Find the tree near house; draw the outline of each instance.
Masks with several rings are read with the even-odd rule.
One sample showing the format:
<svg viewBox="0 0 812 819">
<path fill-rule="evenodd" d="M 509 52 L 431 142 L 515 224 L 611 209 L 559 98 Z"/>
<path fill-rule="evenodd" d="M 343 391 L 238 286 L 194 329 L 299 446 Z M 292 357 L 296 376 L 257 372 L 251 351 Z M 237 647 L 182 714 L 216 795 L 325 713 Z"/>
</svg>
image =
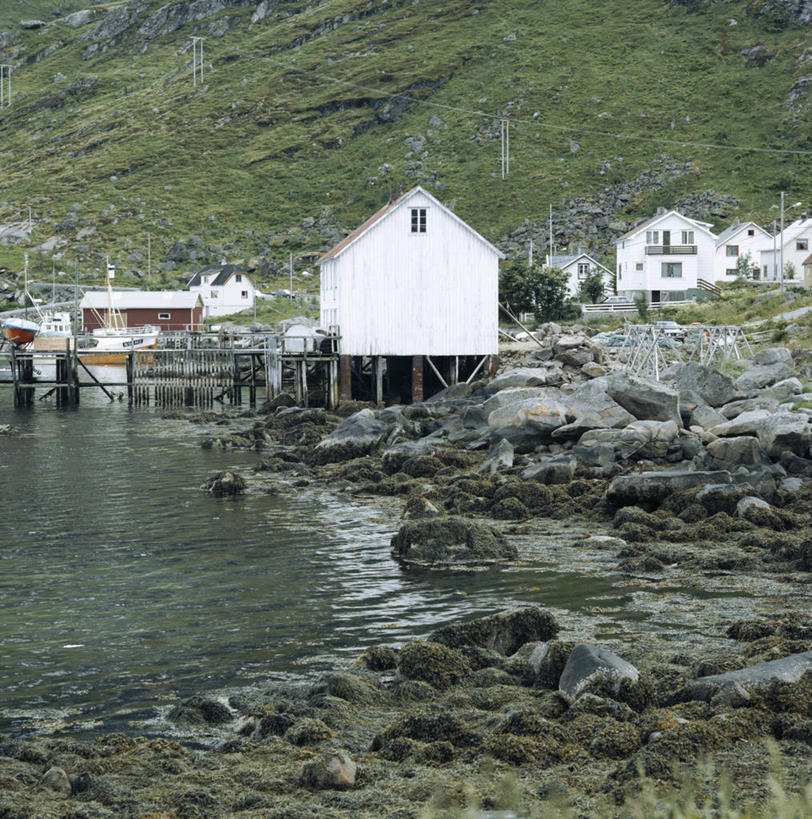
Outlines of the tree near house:
<svg viewBox="0 0 812 819">
<path fill-rule="evenodd" d="M 736 267 L 736 274 L 738 278 L 749 280 L 758 279 L 760 274 L 759 268 L 752 263 L 750 252 L 737 258 Z"/>
<path fill-rule="evenodd" d="M 535 312 L 537 320 L 544 321 L 576 317 L 580 311 L 567 299 L 567 274 L 558 267 L 544 268 L 539 264 L 528 265 L 524 260 L 514 260 L 503 265 L 500 273 L 499 288 L 500 302 L 513 312 Z"/>
<path fill-rule="evenodd" d="M 580 283 L 578 293 L 578 300 L 584 303 L 594 304 L 600 302 L 603 297 L 605 290 L 603 277 L 600 271 L 595 269 Z"/>
</svg>

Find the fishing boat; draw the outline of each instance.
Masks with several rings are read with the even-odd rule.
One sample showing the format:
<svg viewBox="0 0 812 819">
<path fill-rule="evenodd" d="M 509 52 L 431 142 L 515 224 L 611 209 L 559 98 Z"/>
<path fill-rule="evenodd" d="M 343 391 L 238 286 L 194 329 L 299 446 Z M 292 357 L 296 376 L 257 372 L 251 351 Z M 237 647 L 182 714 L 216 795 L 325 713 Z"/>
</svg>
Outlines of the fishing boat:
<svg viewBox="0 0 812 819">
<path fill-rule="evenodd" d="M 130 352 L 140 350 L 147 350 L 157 347 L 161 329 L 150 325 L 139 327 L 127 327 L 120 311 L 115 308 L 111 282 L 115 275 L 115 265 L 108 262 L 107 271 L 107 307 L 102 318 L 102 326 L 92 330 L 90 335 L 80 340 L 80 357 L 86 364 L 111 365 L 124 365 Z"/>
<path fill-rule="evenodd" d="M 39 328 L 39 323 L 24 318 L 14 317 L 9 317 L 3 321 L 3 334 L 5 339 L 17 345 L 24 345 L 32 342 Z"/>
</svg>

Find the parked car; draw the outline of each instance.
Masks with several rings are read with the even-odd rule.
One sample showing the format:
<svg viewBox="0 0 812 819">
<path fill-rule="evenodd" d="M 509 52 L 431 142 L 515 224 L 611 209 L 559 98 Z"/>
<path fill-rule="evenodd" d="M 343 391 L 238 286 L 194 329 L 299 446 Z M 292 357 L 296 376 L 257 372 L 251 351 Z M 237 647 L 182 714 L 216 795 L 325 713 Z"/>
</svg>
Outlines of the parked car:
<svg viewBox="0 0 812 819">
<path fill-rule="evenodd" d="M 655 322 L 655 326 L 661 327 L 665 336 L 682 340 L 685 336 L 685 329 L 675 321 L 671 320 L 659 320 Z"/>
</svg>

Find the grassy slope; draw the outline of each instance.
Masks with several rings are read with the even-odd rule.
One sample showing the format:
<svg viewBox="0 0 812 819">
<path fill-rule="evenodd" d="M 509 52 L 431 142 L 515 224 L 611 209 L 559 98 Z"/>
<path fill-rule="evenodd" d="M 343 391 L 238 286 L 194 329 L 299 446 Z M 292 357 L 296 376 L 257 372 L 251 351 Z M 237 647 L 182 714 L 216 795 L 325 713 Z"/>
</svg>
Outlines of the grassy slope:
<svg viewBox="0 0 812 819">
<path fill-rule="evenodd" d="M 806 30 L 775 30 L 745 14 L 746 1 L 715 4 L 695 15 L 657 1 L 569 0 L 541 5 L 534 0 L 471 3 L 467 0 L 398 1 L 333 0 L 315 8 L 291 2 L 281 8 L 299 11 L 281 20 L 278 14 L 249 28 L 250 10 L 230 10 L 219 16 L 244 19 L 221 37 L 210 36 L 210 19 L 152 41 L 143 53 L 130 42 L 83 61 L 76 31 L 58 27 L 21 34 L 21 59 L 62 42 L 46 59 L 16 69 L 14 105 L 0 119 L 6 220 L 30 203 L 40 224 L 33 240 L 43 242 L 73 204 L 97 232 L 67 249 L 99 268 L 103 252 L 122 253 L 126 245 L 144 251 L 149 230 L 155 260 L 177 239 L 196 232 L 208 242 L 238 241 L 241 258 L 257 252 L 245 231 L 254 231 L 285 260 L 289 251 L 318 250 L 297 228 L 303 218 L 329 212 L 348 230 L 386 201 L 393 183 L 405 189 L 421 181 L 491 240 L 511 231 L 525 219 L 544 220 L 548 205 L 596 192 L 615 180 L 633 178 L 663 155 L 694 163 L 698 174 L 631 202 L 622 218 L 636 219 L 688 192 L 711 189 L 740 198 L 739 217 L 769 221 L 780 189 L 796 199 L 808 193 L 810 157 L 719 150 L 612 138 L 561 127 L 690 141 L 812 149 L 808 109 L 796 122 L 781 106 L 797 73 Z M 376 122 L 368 102 L 381 94 L 364 88 L 411 93 L 436 105 L 414 105 L 396 122 Z M 206 91 L 192 90 L 189 36 L 206 35 Z M 510 177 L 501 181 L 498 116 L 512 118 Z M 747 68 L 738 51 L 759 42 L 778 55 L 762 68 Z M 426 135 L 426 156 L 409 155 L 405 137 Z M 65 95 L 65 87 L 84 77 L 91 89 Z M 295 38 L 308 37 L 317 27 L 333 28 L 292 49 Z M 436 90 L 419 87 L 445 78 Z M 581 145 L 570 153 L 567 136 Z M 343 14 L 350 20 L 325 26 Z M 429 126 L 433 114 L 443 123 Z"/>
</svg>

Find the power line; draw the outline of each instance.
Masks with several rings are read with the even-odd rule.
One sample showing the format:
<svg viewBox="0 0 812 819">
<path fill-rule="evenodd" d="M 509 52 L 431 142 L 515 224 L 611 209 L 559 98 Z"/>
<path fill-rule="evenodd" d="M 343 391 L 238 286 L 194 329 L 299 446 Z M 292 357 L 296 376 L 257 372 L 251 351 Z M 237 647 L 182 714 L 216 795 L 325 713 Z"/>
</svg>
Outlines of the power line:
<svg viewBox="0 0 812 819">
<path fill-rule="evenodd" d="M 543 129 L 572 133 L 585 134 L 615 139 L 670 145 L 718 150 L 751 152 L 790 155 L 811 156 L 812 151 L 806 150 L 743 146 L 736 146 L 712 143 L 615 133 L 601 130 L 555 124 L 535 119 L 510 118 L 512 124 L 521 124 Z M 495 121 L 504 119 L 503 115 L 459 107 L 416 98 L 406 94 L 388 92 L 384 90 L 329 76 L 312 69 L 304 69 L 275 62 L 277 66 L 285 70 L 310 76 L 370 93 L 377 94 L 386 99 L 401 99 L 406 101 L 463 114 L 491 119 Z"/>
</svg>

